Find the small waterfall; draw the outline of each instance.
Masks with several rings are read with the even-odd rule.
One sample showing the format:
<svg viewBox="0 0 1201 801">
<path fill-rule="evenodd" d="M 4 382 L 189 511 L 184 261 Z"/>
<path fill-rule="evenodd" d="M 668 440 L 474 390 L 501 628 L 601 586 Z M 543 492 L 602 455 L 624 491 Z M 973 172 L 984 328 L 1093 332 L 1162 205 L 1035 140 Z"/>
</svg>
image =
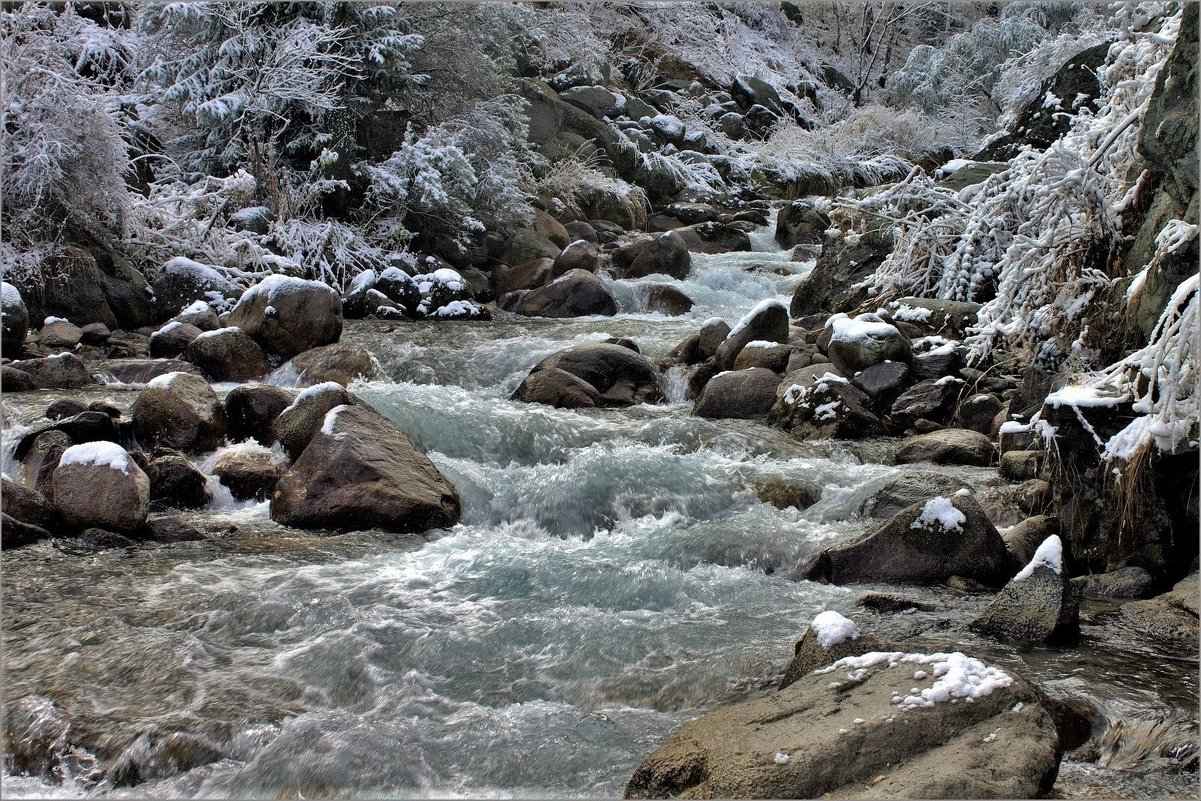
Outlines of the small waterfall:
<svg viewBox="0 0 1201 801">
<path fill-rule="evenodd" d="M 688 391 L 687 370 L 684 365 L 675 365 L 668 369 L 664 376 L 664 390 L 665 398 L 668 404 L 680 404 L 688 402 L 687 391 Z"/>
</svg>

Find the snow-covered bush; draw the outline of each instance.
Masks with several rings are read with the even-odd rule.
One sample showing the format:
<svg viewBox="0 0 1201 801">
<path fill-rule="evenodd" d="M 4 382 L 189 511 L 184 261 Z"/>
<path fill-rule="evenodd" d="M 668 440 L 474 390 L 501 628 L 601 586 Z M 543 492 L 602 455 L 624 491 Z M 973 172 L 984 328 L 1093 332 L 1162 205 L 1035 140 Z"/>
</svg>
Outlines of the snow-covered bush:
<svg viewBox="0 0 1201 801">
<path fill-rule="evenodd" d="M 0 10 L 3 33 L 0 56 L 3 61 L 2 164 L 0 173 L 7 268 L 19 277 L 36 282 L 41 259 L 35 251 L 74 230 L 102 234 L 107 230 L 121 230 L 129 208 L 125 174 L 130 164 L 119 98 L 113 86 L 101 80 L 119 82 L 131 54 L 123 33 L 102 27 L 76 13 L 70 5 L 58 11 L 29 3 Z"/>
</svg>

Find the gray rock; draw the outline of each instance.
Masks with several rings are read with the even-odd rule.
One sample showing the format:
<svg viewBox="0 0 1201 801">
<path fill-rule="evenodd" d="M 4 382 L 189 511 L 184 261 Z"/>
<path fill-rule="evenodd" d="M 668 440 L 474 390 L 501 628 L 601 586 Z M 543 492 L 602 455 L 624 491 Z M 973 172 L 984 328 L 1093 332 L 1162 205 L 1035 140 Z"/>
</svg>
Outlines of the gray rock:
<svg viewBox="0 0 1201 801">
<path fill-rule="evenodd" d="M 1130 566 L 1106 573 L 1081 576 L 1071 579 L 1072 586 L 1083 598 L 1095 600 L 1128 599 L 1145 598 L 1153 585 L 1154 579 L 1145 569 L 1135 566 Z"/>
<path fill-rule="evenodd" d="M 880 519 L 890 518 L 914 504 L 935 496 L 952 496 L 960 490 L 970 488 L 967 483 L 956 477 L 942 473 L 921 471 L 905 473 L 885 485 L 861 505 L 858 512 L 863 516 Z"/>
<path fill-rule="evenodd" d="M 831 333 L 826 351 L 832 361 L 840 370 L 849 375 L 888 360 L 906 362 L 912 357 L 909 339 L 894 326 L 884 322 L 876 314 L 863 314 L 853 319 L 833 318 L 827 323 L 827 330 Z"/>
<path fill-rule="evenodd" d="M 167 447 L 187 453 L 200 453 L 213 450 L 225 439 L 226 424 L 223 406 L 215 392 L 203 378 L 191 373 L 169 373 L 154 380 L 138 396 L 131 408 L 134 433 L 140 443 L 148 448 Z"/>
<path fill-rule="evenodd" d="M 954 381 L 927 379 L 911 387 L 900 394 L 892 404 L 890 414 L 893 427 L 900 431 L 911 428 L 920 420 L 928 420 L 941 423 L 948 422 L 954 411 L 961 384 Z"/>
<path fill-rule="evenodd" d="M 1048 515 L 1034 515 L 1008 528 L 1001 534 L 1017 564 L 1026 564 L 1033 558 L 1036 548 L 1050 537 L 1059 533 L 1060 528 L 1058 519 Z"/>
<path fill-rule="evenodd" d="M 65 452 L 59 465 L 53 474 L 54 502 L 66 526 L 76 529 L 83 529 L 95 526 L 119 533 L 131 533 L 137 531 L 146 521 L 149 505 L 149 479 L 124 450 L 114 443 L 104 443 L 102 456 L 123 454 L 121 466 L 116 468 L 108 463 L 69 463 L 74 452 L 71 447 Z M 89 443 L 72 448 L 93 448 L 95 444 Z"/>
<path fill-rule="evenodd" d="M 54 350 L 72 349 L 82 341 L 82 329 L 66 320 L 57 320 L 43 326 L 39 333 L 39 343 L 44 347 Z"/>
<path fill-rule="evenodd" d="M 670 316 L 680 316 L 688 313 L 694 305 L 692 299 L 686 294 L 672 286 L 665 284 L 655 284 L 648 287 L 646 304 L 648 310 L 657 312 Z"/>
<path fill-rule="evenodd" d="M 31 438 L 24 453 L 17 455 L 21 460 L 26 480 L 49 501 L 53 502 L 53 487 L 52 478 L 63 452 L 73 444 L 69 435 L 60 430 L 50 429 L 38 433 Z"/>
<path fill-rule="evenodd" d="M 36 389 L 76 389 L 95 383 L 91 371 L 83 361 L 73 354 L 65 352 L 53 356 L 15 361 L 6 366 L 28 375 Z"/>
<path fill-rule="evenodd" d="M 59 516 L 55 507 L 42 493 L 35 489 L 4 477 L 0 482 L 0 511 L 12 518 L 21 522 L 44 529 L 52 529 L 58 524 Z M 8 532 L 4 531 L 4 546 L 8 545 Z"/>
<path fill-rule="evenodd" d="M 957 375 L 962 366 L 962 361 L 959 354 L 955 349 L 943 347 L 915 353 L 910 361 L 914 377 L 920 380 L 932 379 L 937 380 L 948 376 L 952 376 L 959 380 Z"/>
<path fill-rule="evenodd" d="M 177 257 L 162 265 L 153 279 L 153 288 L 159 319 L 173 317 L 199 299 L 207 302 L 211 298 L 230 299 L 238 297 L 240 292 L 231 282 L 223 277 L 213 268 L 185 258 Z"/>
<path fill-rule="evenodd" d="M 500 261 L 510 265 L 519 265 L 528 263 L 536 259 L 548 258 L 554 260 L 559 254 L 562 249 L 533 229 L 517 229 L 506 242 Z"/>
<path fill-rule="evenodd" d="M 574 221 L 562 224 L 570 241 L 583 240 L 595 245 L 599 244 L 599 240 L 596 229 L 586 221 Z"/>
<path fill-rule="evenodd" d="M 103 323 L 89 323 L 81 328 L 81 336 L 80 340 L 82 344 L 92 346 L 99 346 L 105 344 L 111 336 L 111 332 L 108 326 Z"/>
<path fill-rule="evenodd" d="M 790 389 L 797 386 L 799 391 L 809 389 L 813 384 L 828 374 L 840 378 L 846 378 L 838 368 L 827 362 L 821 362 L 791 370 L 785 374 L 777 392 L 777 399 L 783 399 Z M 859 401 L 866 406 L 869 399 Z"/>
<path fill-rule="evenodd" d="M 82 413 L 88 411 L 87 405 L 81 401 L 73 398 L 62 398 L 51 404 L 45 411 L 44 416 L 48 419 L 54 421 L 72 417 Z"/>
<path fill-rule="evenodd" d="M 1198 615 L 1198 601 L 1201 596 L 1197 571 L 1176 583 L 1171 591 L 1146 600 L 1134 601 L 1124 604 L 1121 608 L 1122 620 L 1135 632 L 1160 642 L 1171 642 L 1195 653 L 1198 647 L 1199 620 Z"/>
<path fill-rule="evenodd" d="M 716 358 L 724 370 L 732 368 L 739 354 L 749 342 L 760 341 L 786 343 L 789 337 L 788 312 L 778 301 L 763 301 L 743 317 L 717 349 Z"/>
<path fill-rule="evenodd" d="M 811 202 L 804 200 L 795 200 L 778 211 L 775 239 L 785 249 L 792 248 L 799 244 L 818 245 L 822 243 L 826 230 L 832 226 L 828 216 L 818 211 Z"/>
<path fill-rule="evenodd" d="M 50 539 L 53 535 L 47 529 L 15 519 L 6 513 L 0 513 L 0 528 L 3 532 L 3 547 L 7 550 L 31 544 L 43 540 Z"/>
<path fill-rule="evenodd" d="M 293 402 L 293 396 L 286 390 L 277 386 L 262 384 L 237 386 L 227 394 L 223 402 L 230 438 L 236 441 L 253 439 L 265 446 L 269 446 L 276 441 L 273 427 L 275 419 Z"/>
<path fill-rule="evenodd" d="M 845 237 L 823 242 L 821 254 L 810 272 L 795 288 L 789 310 L 794 319 L 822 311 L 850 312 L 866 297 L 866 290 L 855 288 L 861 280 L 875 272 L 892 250 L 892 244 L 877 237 L 864 236 L 854 245 L 847 245 Z"/>
<path fill-rule="evenodd" d="M 725 321 L 715 318 L 705 321 L 698 333 L 696 356 L 698 361 L 703 361 L 716 355 L 719 348 L 729 335 L 731 328 Z"/>
<path fill-rule="evenodd" d="M 269 354 L 288 359 L 306 350 L 339 341 L 343 326 L 341 299 L 336 291 L 322 283 L 273 274 L 244 293 L 232 311 L 227 326 L 240 328 L 253 339 Z"/>
<path fill-rule="evenodd" d="M 961 402 L 954 418 L 956 426 L 989 436 L 993 436 L 994 421 L 1004 408 L 1002 401 L 994 393 L 972 395 Z"/>
<path fill-rule="evenodd" d="M 917 667 L 934 672 L 926 662 L 907 662 L 903 654 L 878 653 L 856 681 L 845 680 L 846 672 L 808 673 L 783 690 L 716 710 L 684 725 L 639 765 L 625 790 L 626 798 L 928 798 L 1040 798 L 1050 790 L 1058 770 L 1058 737 L 1054 720 L 1040 701 L 1041 695 L 1019 676 L 989 665 L 979 666 L 1010 682 L 968 703 L 936 703 L 930 706 L 897 706 L 896 689 L 927 688 L 934 678 L 913 679 Z"/>
<path fill-rule="evenodd" d="M 939 583 L 953 576 L 963 576 L 991 586 L 999 586 L 1011 575 L 1013 563 L 1001 536 L 972 496 L 951 495 L 917 503 L 905 509 L 857 541 L 823 551 L 807 571 L 805 576 L 811 580 L 837 584 L 871 582 L 908 583 Z M 964 520 L 949 528 L 941 518 L 927 511 L 932 502 L 949 502 Z"/>
<path fill-rule="evenodd" d="M 184 456 L 176 453 L 165 453 L 150 460 L 145 469 L 150 485 L 150 507 L 156 510 L 166 508 L 193 509 L 205 506 L 209 500 L 206 476 Z"/>
<path fill-rule="evenodd" d="M 980 304 L 967 301 L 958 301 L 929 298 L 903 297 L 889 304 L 889 308 L 895 313 L 896 309 L 906 307 L 910 309 L 926 310 L 931 313 L 926 320 L 910 319 L 909 321 L 931 334 L 939 334 L 955 339 L 962 339 L 965 335 L 968 327 L 975 324 Z"/>
<path fill-rule="evenodd" d="M 869 409 L 867 396 L 846 381 L 819 380 L 800 391 L 789 389 L 770 411 L 768 422 L 785 430 L 801 439 L 859 439 L 884 434 L 884 425 Z M 815 369 L 811 367 L 798 372 Z"/>
<path fill-rule="evenodd" d="M 206 303 L 198 303 L 187 307 L 172 318 L 172 321 L 189 324 L 194 326 L 202 331 L 212 331 L 221 327 L 220 319 L 214 309 Z"/>
<path fill-rule="evenodd" d="M 221 451 L 213 464 L 213 473 L 231 493 L 235 500 L 242 501 L 252 500 L 261 501 L 271 498 L 276 486 L 286 467 L 286 463 L 268 448 L 256 445 L 241 445 Z"/>
<path fill-rule="evenodd" d="M 938 464 L 988 466 L 993 463 L 995 456 L 995 449 L 990 439 L 979 433 L 962 429 L 946 429 L 913 437 L 904 442 L 896 452 L 895 457 L 897 464 L 903 464 L 926 461 Z"/>
<path fill-rule="evenodd" d="M 501 295 L 522 290 L 530 290 L 543 286 L 551 279 L 554 260 L 550 258 L 539 258 L 513 267 L 503 266 L 496 271 L 495 276 L 497 293 Z"/>
<path fill-rule="evenodd" d="M 1015 483 L 1037 478 L 1040 474 L 1043 462 L 1043 451 L 1028 450 L 1018 451 L 1006 451 L 1001 456 L 999 466 L 999 472 L 1002 478 Z"/>
<path fill-rule="evenodd" d="M 786 668 L 778 689 L 782 690 L 811 674 L 815 670 L 826 667 L 844 658 L 876 651 L 888 651 L 895 650 L 868 633 L 862 634 L 831 644 L 827 647 L 821 644 L 812 626 L 807 628 L 801 639 L 796 642 L 793 656 Z"/>
<path fill-rule="evenodd" d="M 337 407 L 326 414 L 322 423 L 299 458 L 278 481 L 271 507 L 271 519 L 284 525 L 305 528 L 361 529 L 378 528 L 393 532 L 416 532 L 453 525 L 460 517 L 460 502 L 456 490 L 427 457 L 416 450 L 404 435 L 389 420 L 361 404 Z"/>
<path fill-rule="evenodd" d="M 0 384 L 6 392 L 21 392 L 33 390 L 37 388 L 33 377 L 28 373 L 6 364 L 0 366 Z"/>
<path fill-rule="evenodd" d="M 1016 641 L 1027 645 L 1071 640 L 1079 633 L 1078 605 L 1071 585 L 1062 565 L 1062 544 L 1057 535 L 1053 535 L 1040 546 L 1040 550 L 1050 547 L 1060 553 L 1059 568 L 1041 558 L 1038 552 L 1031 563 L 1006 584 L 969 626 L 973 629 L 1000 639 Z"/>
<path fill-rule="evenodd" d="M 563 370 L 582 379 L 597 389 L 601 406 L 627 406 L 642 402 L 653 403 L 662 399 L 663 394 L 660 375 L 654 364 L 639 353 L 615 344 L 602 343 L 575 346 L 551 355 L 540 362 L 531 370 L 531 374 L 552 367 Z"/>
<path fill-rule="evenodd" d="M 713 221 L 680 228 L 674 231 L 684 242 L 689 252 L 698 252 L 712 255 L 735 252 L 749 252 L 753 248 L 748 234 L 756 228 L 752 223 L 728 223 Z"/>
<path fill-rule="evenodd" d="M 625 278 L 633 279 L 655 274 L 663 274 L 678 279 L 684 279 L 690 270 L 691 260 L 686 243 L 677 232 L 667 232 L 657 237 L 645 239 L 617 248 L 611 255 L 614 268 L 622 272 Z"/>
<path fill-rule="evenodd" d="M 173 321 L 166 324 L 152 334 L 149 341 L 149 354 L 156 359 L 172 359 L 184 355 L 188 347 L 203 331 L 198 327 L 189 323 Z"/>
<path fill-rule="evenodd" d="M 776 389 L 780 381 L 780 375 L 770 370 L 757 367 L 722 373 L 708 381 L 694 405 L 693 415 L 713 419 L 735 418 L 750 419 L 766 416 L 776 402 Z"/>
<path fill-rule="evenodd" d="M 592 408 L 600 405 L 600 392 L 586 381 L 566 371 L 551 367 L 532 372 L 524 379 L 512 396 L 512 400 L 530 403 L 539 403 L 558 408 Z"/>
<path fill-rule="evenodd" d="M 564 225 L 546 212 L 539 209 L 534 212 L 534 231 L 559 248 L 566 248 L 570 242 L 574 241 L 568 233 Z"/>
<path fill-rule="evenodd" d="M 177 359 L 114 359 L 100 362 L 98 366 L 99 372 L 112 376 L 118 382 L 129 384 L 145 384 L 162 375 L 174 372 L 187 372 L 199 375 L 200 371 L 194 364 Z"/>
<path fill-rule="evenodd" d="M 790 346 L 785 344 L 777 344 L 770 346 L 744 347 L 735 359 L 733 369 L 737 371 L 753 368 L 764 368 L 770 370 L 779 375 L 785 371 L 794 349 Z"/>
<path fill-rule="evenodd" d="M 573 270 L 579 269 L 595 273 L 599 264 L 599 254 L 595 245 L 584 240 L 577 240 L 567 245 L 561 253 L 554 259 L 551 272 L 554 277 L 560 277 Z"/>
<path fill-rule="evenodd" d="M 219 382 L 238 382 L 258 379 L 265 375 L 269 369 L 265 353 L 258 343 L 239 328 L 230 327 L 202 333 L 187 346 L 186 358 L 198 367 L 211 380 Z"/>
<path fill-rule="evenodd" d="M 753 484 L 753 488 L 759 500 L 780 509 L 794 508 L 802 510 L 818 502 L 822 496 L 821 487 L 811 482 L 781 478 L 768 478 L 756 480 Z"/>
<path fill-rule="evenodd" d="M 594 274 L 586 270 L 576 269 L 565 274 L 546 285 L 533 290 L 521 298 L 516 308 L 517 313 L 524 316 L 558 318 L 598 315 L 613 316 L 617 310 L 616 300 L 608 289 Z"/>
<path fill-rule="evenodd" d="M 575 86 L 562 91 L 559 96 L 565 101 L 580 108 L 598 118 L 614 116 L 618 111 L 618 100 L 615 94 L 601 86 Z"/>
<path fill-rule="evenodd" d="M 870 366 L 854 374 L 851 378 L 852 384 L 866 394 L 877 409 L 890 409 L 894 401 L 912 382 L 908 366 L 902 361 L 888 361 Z"/>
<path fill-rule="evenodd" d="M 5 357 L 16 358 L 20 356 L 29 328 L 30 318 L 28 310 L 19 290 L 11 284 L 4 282 L 0 285 L 0 347 Z"/>
<path fill-rule="evenodd" d="M 321 426 L 326 414 L 335 407 L 356 404 L 357 400 L 343 387 L 333 382 L 328 382 L 311 388 L 300 393 L 291 404 L 277 415 L 272 425 L 273 437 L 280 442 L 291 459 L 297 460 Z"/>
<path fill-rule="evenodd" d="M 331 381 L 347 386 L 352 382 L 359 379 L 370 381 L 380 378 L 380 368 L 374 357 L 363 347 L 346 343 L 338 343 L 310 349 L 294 357 L 281 369 L 286 370 L 290 366 L 300 380 L 309 385 L 314 385 Z"/>
</svg>

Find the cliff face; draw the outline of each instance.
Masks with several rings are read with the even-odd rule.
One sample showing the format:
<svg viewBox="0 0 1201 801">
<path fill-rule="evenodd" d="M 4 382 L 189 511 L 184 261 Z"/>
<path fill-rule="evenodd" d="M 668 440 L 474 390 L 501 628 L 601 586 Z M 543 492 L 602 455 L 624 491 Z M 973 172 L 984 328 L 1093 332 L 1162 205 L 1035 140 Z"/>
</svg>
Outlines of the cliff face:
<svg viewBox="0 0 1201 801">
<path fill-rule="evenodd" d="M 1198 105 L 1199 19 L 1201 15 L 1201 4 L 1187 3 L 1175 49 L 1159 75 L 1141 135 L 1138 150 L 1141 162 L 1133 166 L 1132 177 L 1146 169 L 1145 186 L 1152 191 L 1124 260 L 1129 275 L 1135 274 L 1149 262 L 1155 250 L 1155 238 L 1168 220 L 1175 219 L 1197 222 L 1199 215 L 1198 194 L 1198 121 L 1201 110 Z M 1180 281 L 1196 272 L 1198 261 L 1197 239 L 1190 247 L 1168 259 L 1148 274 L 1132 316 L 1128 341 L 1144 344 L 1168 299 Z"/>
</svg>

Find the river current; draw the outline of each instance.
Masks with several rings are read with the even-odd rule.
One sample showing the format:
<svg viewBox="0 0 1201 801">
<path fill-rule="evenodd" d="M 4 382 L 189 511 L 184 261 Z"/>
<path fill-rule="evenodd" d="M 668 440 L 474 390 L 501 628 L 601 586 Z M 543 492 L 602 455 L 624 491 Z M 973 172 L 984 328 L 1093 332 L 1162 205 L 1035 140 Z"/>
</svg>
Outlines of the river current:
<svg viewBox="0 0 1201 801">
<path fill-rule="evenodd" d="M 508 400 L 531 365 L 568 345 L 629 336 L 653 361 L 714 315 L 733 323 L 765 297 L 787 298 L 812 265 L 775 250 L 769 228 L 754 235 L 755 253 L 695 255 L 689 278 L 610 282 L 621 310 L 618 316 L 538 321 L 502 314 L 493 323 L 348 324 L 344 339 L 369 348 L 389 378 L 351 387 L 423 448 L 460 491 L 464 516 L 455 528 L 415 537 L 363 532 L 341 536 L 287 530 L 270 522 L 266 505 L 222 502 L 190 516 L 227 533 L 211 541 L 80 553 L 58 540 L 3 553 L 4 701 L 28 776 L 5 763 L 4 792 L 9 797 L 619 796 L 637 763 L 683 723 L 716 706 L 766 691 L 776 684 L 796 640 L 817 611 L 837 609 L 887 636 L 917 633 L 939 643 L 936 617 L 922 613 L 881 618 L 854 606 L 857 598 L 880 587 L 836 587 L 795 580 L 798 568 L 814 550 L 863 532 L 858 505 L 905 468 L 880 464 L 887 443 L 802 443 L 760 423 L 696 419 L 684 397 L 682 375 L 669 374 L 667 404 L 570 412 Z M 1065 795 L 1194 795 L 1197 729 L 1197 664 L 1189 656 L 1131 645 L 1107 627 L 1087 625 L 1079 648 L 1018 652 L 967 634 L 965 646 L 1028 674 L 1055 695 L 1081 698 L 1102 710 L 1115 741 L 1094 760 L 1064 763 L 1059 791 Z M 822 500 L 801 512 L 760 503 L 752 484 L 773 477 L 803 478 L 822 487 Z M 6 395 L 5 455 L 56 394 Z M 690 315 L 672 318 L 645 311 L 646 289 L 654 282 L 671 283 L 697 301 Z M 972 616 L 984 601 L 937 588 L 904 591 Z M 137 388 L 109 385 L 81 393 L 129 407 Z M 993 470 L 956 469 L 971 484 L 986 482 Z"/>
</svg>

